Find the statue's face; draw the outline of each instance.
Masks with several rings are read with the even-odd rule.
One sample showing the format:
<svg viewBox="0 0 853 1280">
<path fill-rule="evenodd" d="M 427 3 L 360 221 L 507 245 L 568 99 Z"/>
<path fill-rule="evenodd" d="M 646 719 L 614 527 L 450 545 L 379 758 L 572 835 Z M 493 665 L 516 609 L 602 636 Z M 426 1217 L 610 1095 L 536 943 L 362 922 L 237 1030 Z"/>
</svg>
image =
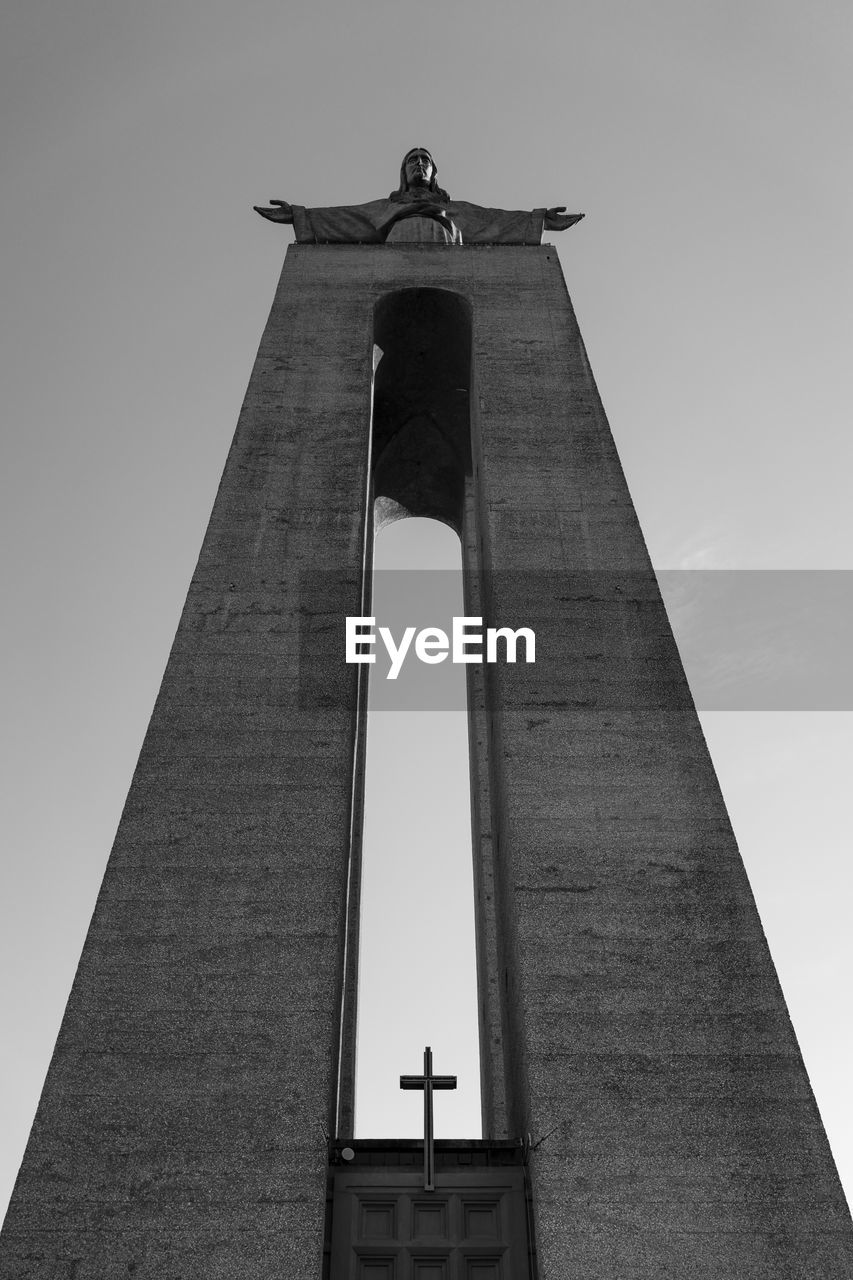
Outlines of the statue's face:
<svg viewBox="0 0 853 1280">
<path fill-rule="evenodd" d="M 434 172 L 434 166 L 428 153 L 423 151 L 415 151 L 405 160 L 405 172 L 408 185 L 418 187 L 424 186 L 428 187 Z"/>
</svg>

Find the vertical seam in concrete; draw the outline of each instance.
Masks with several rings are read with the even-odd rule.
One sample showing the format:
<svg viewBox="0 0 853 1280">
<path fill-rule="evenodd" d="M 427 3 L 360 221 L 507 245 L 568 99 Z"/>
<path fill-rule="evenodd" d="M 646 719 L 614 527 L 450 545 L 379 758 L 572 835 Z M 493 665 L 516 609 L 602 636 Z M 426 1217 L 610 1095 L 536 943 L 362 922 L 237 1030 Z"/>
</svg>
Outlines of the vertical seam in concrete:
<svg viewBox="0 0 853 1280">
<path fill-rule="evenodd" d="M 339 1057 L 337 1073 L 336 1131 L 338 1138 L 354 1135 L 356 1095 L 356 1066 L 360 917 L 365 770 L 369 668 L 359 664 L 357 671 L 357 688 L 352 747 L 352 783 L 344 919 L 340 1014 Z M 362 527 L 361 594 L 360 615 L 368 616 L 372 594 L 372 568 L 373 508 L 372 495 L 373 405 L 376 365 L 371 301 L 368 329 L 370 380 L 369 416 L 366 426 L 366 445 L 363 492 Z"/>
</svg>

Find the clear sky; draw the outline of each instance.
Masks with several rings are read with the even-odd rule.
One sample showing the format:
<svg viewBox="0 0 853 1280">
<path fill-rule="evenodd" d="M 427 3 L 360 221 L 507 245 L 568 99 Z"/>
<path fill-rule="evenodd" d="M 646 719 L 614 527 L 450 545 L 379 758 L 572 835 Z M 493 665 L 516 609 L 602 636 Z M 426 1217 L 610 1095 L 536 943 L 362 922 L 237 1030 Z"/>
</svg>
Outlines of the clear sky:
<svg viewBox="0 0 853 1280">
<path fill-rule="evenodd" d="M 0 118 L 3 122 L 2 317 L 3 792 L 0 1141 L 8 1187 L 16 1171 L 109 849 L 179 615 L 290 233 L 250 212 L 272 196 L 317 205 L 373 199 L 395 187 L 401 156 L 413 144 L 431 148 L 451 196 L 512 208 L 564 203 L 588 218 L 555 240 L 654 563 L 660 568 L 853 569 L 851 475 L 851 11 L 847 0 L 746 0 L 738 5 L 677 0 L 534 0 L 502 6 L 480 0 L 290 4 L 223 0 L 31 0 L 4 5 L 0 23 Z M 845 710 L 708 713 L 704 724 L 847 1193 L 853 1185 L 850 1109 L 850 801 L 853 719 Z"/>
</svg>

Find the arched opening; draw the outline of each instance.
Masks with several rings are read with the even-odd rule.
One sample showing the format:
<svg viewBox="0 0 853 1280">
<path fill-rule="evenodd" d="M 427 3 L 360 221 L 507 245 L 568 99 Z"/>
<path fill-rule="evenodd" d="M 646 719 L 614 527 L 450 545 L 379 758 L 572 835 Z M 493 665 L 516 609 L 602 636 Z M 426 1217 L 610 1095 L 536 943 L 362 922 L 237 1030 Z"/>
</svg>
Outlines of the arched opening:
<svg viewBox="0 0 853 1280">
<path fill-rule="evenodd" d="M 412 1137 L 420 1132 L 419 1100 L 399 1090 L 399 1075 L 417 1069 L 426 1043 L 432 1045 L 437 1070 L 458 1075 L 459 1089 L 443 1096 L 436 1110 L 436 1135 L 480 1136 L 480 1074 L 468 732 L 463 667 L 445 673 L 438 701 L 428 678 L 437 668 L 427 668 L 420 702 L 417 681 L 396 685 L 402 696 L 395 707 L 378 657 L 371 669 L 365 752 L 355 1121 L 357 1136 Z M 374 527 L 371 610 L 380 626 L 385 605 L 397 620 L 406 619 L 411 592 L 410 624 L 422 626 L 423 596 L 438 599 L 442 616 L 428 620 L 441 627 L 464 612 L 461 535 L 471 457 L 469 411 L 471 328 L 467 303 L 457 295 L 434 289 L 411 289 L 388 295 L 377 304 L 374 323 L 375 367 L 371 448 Z"/>
<path fill-rule="evenodd" d="M 446 523 L 461 533 L 466 476 L 471 472 L 469 405 L 471 354 L 471 330 L 468 306 L 460 296 L 438 289 L 407 289 L 387 296 L 376 305 L 373 339 L 381 355 L 375 374 L 372 434 L 373 490 L 377 530 L 393 520 L 411 516 L 427 516 Z"/>
</svg>

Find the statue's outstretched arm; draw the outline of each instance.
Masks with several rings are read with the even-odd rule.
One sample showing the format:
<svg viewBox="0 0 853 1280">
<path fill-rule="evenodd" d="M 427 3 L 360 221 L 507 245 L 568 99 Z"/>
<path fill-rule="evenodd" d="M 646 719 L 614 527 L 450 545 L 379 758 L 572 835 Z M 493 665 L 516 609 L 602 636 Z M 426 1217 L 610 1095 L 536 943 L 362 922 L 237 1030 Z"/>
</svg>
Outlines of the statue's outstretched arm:
<svg viewBox="0 0 853 1280">
<path fill-rule="evenodd" d="M 566 214 L 566 206 L 557 206 L 546 210 L 544 218 L 544 228 L 551 230 L 564 230 L 573 225 L 583 218 L 584 214 Z"/>
<path fill-rule="evenodd" d="M 271 199 L 270 205 L 274 207 L 253 206 L 254 209 L 262 216 L 272 221 L 287 224 L 292 224 L 294 220 L 293 207 L 288 203 L 282 200 Z"/>
</svg>

